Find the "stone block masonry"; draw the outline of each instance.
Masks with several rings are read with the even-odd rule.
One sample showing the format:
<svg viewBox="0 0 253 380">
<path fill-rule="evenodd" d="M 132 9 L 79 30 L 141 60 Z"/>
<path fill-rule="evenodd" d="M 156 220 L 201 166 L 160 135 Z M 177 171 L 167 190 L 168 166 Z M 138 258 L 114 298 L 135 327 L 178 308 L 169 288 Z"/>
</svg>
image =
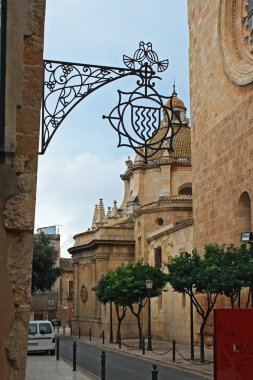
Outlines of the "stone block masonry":
<svg viewBox="0 0 253 380">
<path fill-rule="evenodd" d="M 32 253 L 37 173 L 40 111 L 42 89 L 43 67 L 43 52 L 45 0 L 7 0 L 7 21 L 6 83 L 5 118 L 5 144 L 2 162 L 0 166 L 0 315 L 0 378 L 6 380 L 21 380 L 25 379 L 28 333 L 28 326 L 30 311 L 31 285 Z"/>
</svg>

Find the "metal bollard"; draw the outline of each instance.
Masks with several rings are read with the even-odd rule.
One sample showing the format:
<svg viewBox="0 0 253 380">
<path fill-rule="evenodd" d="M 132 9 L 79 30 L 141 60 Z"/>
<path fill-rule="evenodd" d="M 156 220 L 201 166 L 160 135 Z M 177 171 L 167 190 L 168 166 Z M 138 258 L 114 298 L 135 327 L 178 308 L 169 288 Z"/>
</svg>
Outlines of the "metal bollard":
<svg viewBox="0 0 253 380">
<path fill-rule="evenodd" d="M 59 360 L 59 337 L 56 337 L 56 360 Z"/>
<path fill-rule="evenodd" d="M 106 356 L 105 351 L 102 351 L 101 358 L 101 380 L 105 380 L 105 375 L 106 371 L 105 367 L 106 361 Z"/>
<path fill-rule="evenodd" d="M 63 334 L 65 337 L 65 325 L 63 325 Z"/>
<path fill-rule="evenodd" d="M 72 338 L 72 326 L 71 324 L 70 331 L 70 335 Z"/>
<path fill-rule="evenodd" d="M 91 329 L 90 327 L 89 334 L 89 341 L 91 341 Z"/>
<path fill-rule="evenodd" d="M 120 332 L 118 336 L 119 342 L 119 349 L 121 349 L 121 334 Z"/>
<path fill-rule="evenodd" d="M 144 356 L 145 354 L 145 338 L 143 335 L 142 340 L 142 352 Z"/>
<path fill-rule="evenodd" d="M 81 339 L 81 328 L 79 326 L 79 339 Z"/>
<path fill-rule="evenodd" d="M 76 371 L 76 348 L 77 346 L 76 341 L 74 341 L 73 346 L 73 371 Z"/>
<path fill-rule="evenodd" d="M 152 374 L 152 380 L 158 380 L 158 373 L 159 371 L 157 369 L 157 365 L 152 365 L 153 369 L 151 372 Z"/>
<path fill-rule="evenodd" d="M 172 357 L 172 361 L 175 362 L 176 347 L 176 342 L 174 338 L 173 342 Z"/>
<path fill-rule="evenodd" d="M 104 346 L 105 342 L 105 338 L 104 329 L 102 332 L 102 343 Z"/>
</svg>

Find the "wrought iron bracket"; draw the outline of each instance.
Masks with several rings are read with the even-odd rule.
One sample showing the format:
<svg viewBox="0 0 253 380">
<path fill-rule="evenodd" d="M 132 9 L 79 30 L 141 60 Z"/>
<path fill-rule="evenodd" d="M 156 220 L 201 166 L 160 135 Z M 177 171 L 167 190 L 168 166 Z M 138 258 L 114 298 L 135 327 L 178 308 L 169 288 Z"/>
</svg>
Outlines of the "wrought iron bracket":
<svg viewBox="0 0 253 380">
<path fill-rule="evenodd" d="M 152 44 L 141 42 L 132 59 L 124 54 L 123 58 L 126 68 L 47 60 L 44 61 L 44 78 L 42 112 L 42 120 L 40 154 L 44 154 L 53 136 L 63 121 L 73 108 L 90 94 L 109 83 L 127 76 L 138 76 L 137 88 L 129 94 L 118 90 L 119 98 L 118 104 L 109 115 L 102 117 L 108 119 L 113 128 L 117 131 L 119 138 L 118 146 L 129 146 L 147 162 L 147 158 L 152 156 L 160 149 L 172 150 L 172 144 L 173 136 L 178 132 L 179 128 L 173 128 L 172 119 L 176 117 L 181 125 L 181 122 L 177 115 L 173 113 L 172 94 L 170 103 L 164 104 L 168 97 L 161 96 L 154 88 L 154 80 L 159 78 L 153 68 L 154 66 L 160 73 L 168 68 L 168 60 L 159 61 L 157 54 L 152 49 Z M 166 116 L 168 128 L 163 129 L 162 134 L 160 128 L 162 112 Z"/>
</svg>

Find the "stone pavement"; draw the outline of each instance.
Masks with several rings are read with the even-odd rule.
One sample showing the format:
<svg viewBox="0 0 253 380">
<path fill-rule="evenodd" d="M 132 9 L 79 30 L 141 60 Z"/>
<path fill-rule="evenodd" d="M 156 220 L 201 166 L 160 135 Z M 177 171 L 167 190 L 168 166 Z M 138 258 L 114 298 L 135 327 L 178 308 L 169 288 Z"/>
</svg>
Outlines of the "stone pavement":
<svg viewBox="0 0 253 380">
<path fill-rule="evenodd" d="M 56 361 L 56 358 L 53 356 L 37 353 L 27 355 L 26 380 L 90 380 L 95 377 L 89 376 L 83 373 L 78 370 L 74 372 L 71 366 L 62 360 Z"/>
<path fill-rule="evenodd" d="M 172 351 L 172 343 L 168 342 L 155 340 L 153 338 L 152 345 L 153 351 L 145 351 L 144 355 L 142 351 L 138 349 L 138 340 L 134 339 L 122 340 L 121 350 L 117 343 L 110 343 L 106 338 L 104 345 L 101 338 L 96 338 L 92 337 L 90 342 L 89 337 L 81 337 L 81 339 L 77 336 L 71 337 L 78 343 L 80 340 L 92 345 L 99 347 L 101 347 L 101 351 L 105 348 L 111 350 L 123 352 L 128 355 L 141 357 L 143 359 L 148 360 L 154 364 L 164 364 L 175 368 L 179 368 L 194 373 L 199 374 L 208 379 L 213 379 L 213 350 L 211 349 L 205 348 L 205 355 L 206 363 L 202 364 L 199 359 L 199 347 L 195 347 L 195 361 L 190 361 L 190 346 L 188 345 L 176 344 L 176 349 L 175 362 L 173 362 Z M 66 330 L 66 335 L 69 336 L 70 332 Z M 59 335 L 62 335 L 61 329 Z"/>
</svg>

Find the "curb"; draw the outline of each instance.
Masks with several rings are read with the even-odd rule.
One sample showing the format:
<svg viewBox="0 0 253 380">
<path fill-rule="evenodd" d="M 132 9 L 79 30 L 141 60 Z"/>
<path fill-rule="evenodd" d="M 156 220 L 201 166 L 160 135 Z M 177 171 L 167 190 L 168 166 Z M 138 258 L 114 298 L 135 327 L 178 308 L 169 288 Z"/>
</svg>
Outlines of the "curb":
<svg viewBox="0 0 253 380">
<path fill-rule="evenodd" d="M 188 366 L 181 363 L 166 362 L 161 360 L 158 358 L 151 358 L 137 352 L 133 353 L 126 351 L 123 349 L 119 349 L 110 345 L 106 344 L 102 344 L 98 342 L 90 341 L 83 338 L 79 339 L 79 337 L 77 336 L 67 336 L 59 335 L 59 337 L 65 337 L 74 341 L 79 342 L 83 342 L 90 345 L 106 350 L 120 353 L 120 354 L 129 356 L 134 357 L 138 357 L 153 364 L 158 363 L 165 366 L 176 369 L 179 369 L 189 373 L 200 375 L 206 378 L 206 379 L 213 380 L 213 374 L 211 373 L 207 373 L 197 368 L 189 368 Z M 96 380 L 99 378 L 94 375 L 87 372 L 87 376 L 93 376 L 94 380 Z M 198 365 L 201 366 L 201 364 Z"/>
</svg>

